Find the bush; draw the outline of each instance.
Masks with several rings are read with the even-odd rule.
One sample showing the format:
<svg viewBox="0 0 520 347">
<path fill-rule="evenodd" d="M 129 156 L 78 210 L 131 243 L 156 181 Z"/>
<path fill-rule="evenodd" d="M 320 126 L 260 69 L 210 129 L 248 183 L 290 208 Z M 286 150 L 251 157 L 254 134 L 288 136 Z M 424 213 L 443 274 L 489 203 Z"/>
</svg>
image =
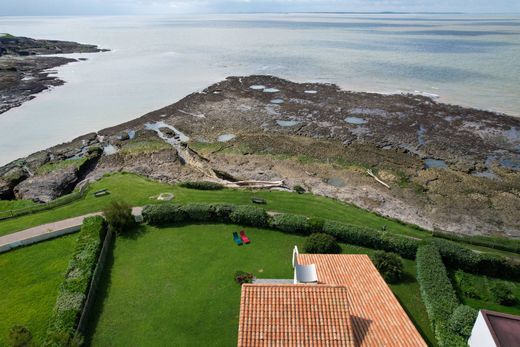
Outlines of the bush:
<svg viewBox="0 0 520 347">
<path fill-rule="evenodd" d="M 215 182 L 205 181 L 188 181 L 178 184 L 182 187 L 190 189 L 203 190 L 220 190 L 224 188 L 224 186 L 220 184 Z"/>
<path fill-rule="evenodd" d="M 387 283 L 396 283 L 402 279 L 404 271 L 404 266 L 401 258 L 397 254 L 393 253 L 389 253 L 382 251 L 378 251 L 373 254 L 372 260 L 375 266 Z"/>
<path fill-rule="evenodd" d="M 498 304 L 507 306 L 511 306 L 515 304 L 517 300 L 511 288 L 506 283 L 500 282 L 496 282 L 490 289 L 494 301 Z"/>
<path fill-rule="evenodd" d="M 108 230 L 117 234 L 121 234 L 127 232 L 132 229 L 135 225 L 135 220 L 132 214 L 132 209 L 130 205 L 123 201 L 112 201 L 109 206 L 104 209 L 103 214 L 106 220 L 108 226 Z"/>
<path fill-rule="evenodd" d="M 465 346 L 465 342 L 463 338 L 451 332 L 448 328 L 448 322 L 452 314 L 459 305 L 457 297 L 449 279 L 446 268 L 443 263 L 441 255 L 437 247 L 431 244 L 427 244 L 419 247 L 416 258 L 417 274 L 417 280 L 420 286 L 421 296 L 423 301 L 434 332 L 440 346 L 452 345 L 455 346 Z"/>
<path fill-rule="evenodd" d="M 471 334 L 473 327 L 478 315 L 478 311 L 468 306 L 464 305 L 459 305 L 455 310 L 452 315 L 448 322 L 448 327 L 452 333 L 456 334 L 468 339 Z"/>
<path fill-rule="evenodd" d="M 341 253 L 341 248 L 334 237 L 330 235 L 322 233 L 316 233 L 309 236 L 305 242 L 304 249 L 306 253 L 323 254 L 334 254 Z"/>
<path fill-rule="evenodd" d="M 301 194 L 305 193 L 307 191 L 300 185 L 295 185 L 293 188 L 293 189 L 296 193 Z"/>
<path fill-rule="evenodd" d="M 307 235 L 311 233 L 312 229 L 307 218 L 305 216 L 288 214 L 277 214 L 271 218 L 270 222 L 270 226 L 275 229 L 290 233 Z"/>
<path fill-rule="evenodd" d="M 206 204 L 190 203 L 179 208 L 185 214 L 187 219 L 191 221 L 196 221 L 200 222 L 205 221 L 211 221 L 213 214 L 213 210 L 212 205 Z"/>
<path fill-rule="evenodd" d="M 68 267 L 64 280 L 61 285 L 47 332 L 47 344 L 51 346 L 61 346 L 64 339 L 72 341 L 74 338 L 77 324 L 85 302 L 90 286 L 90 284 L 97 262 L 106 230 L 105 221 L 101 216 L 85 218 L 81 228 L 73 255 Z"/>
<path fill-rule="evenodd" d="M 323 230 L 323 229 L 325 221 L 324 219 L 313 217 L 312 217 L 308 219 L 308 223 L 311 231 L 316 233 L 324 231 Z"/>
<path fill-rule="evenodd" d="M 32 339 L 33 338 L 31 332 L 24 326 L 14 326 L 9 329 L 8 338 L 8 342 L 9 346 L 16 347 L 27 347 L 34 346 Z"/>
<path fill-rule="evenodd" d="M 157 226 L 184 222 L 187 218 L 187 216 L 183 209 L 181 205 L 175 204 L 161 204 L 159 205 L 150 205 L 146 206 L 143 210 L 143 218 L 148 224 Z"/>
<path fill-rule="evenodd" d="M 264 227 L 268 225 L 268 216 L 265 210 L 261 208 L 253 206 L 245 205 L 239 205 L 230 215 L 230 220 L 235 224 L 243 225 L 260 227 Z"/>
<path fill-rule="evenodd" d="M 252 283 L 254 277 L 252 273 L 250 273 L 242 271 L 237 271 L 234 277 L 236 282 L 241 285 L 245 283 Z"/>
</svg>

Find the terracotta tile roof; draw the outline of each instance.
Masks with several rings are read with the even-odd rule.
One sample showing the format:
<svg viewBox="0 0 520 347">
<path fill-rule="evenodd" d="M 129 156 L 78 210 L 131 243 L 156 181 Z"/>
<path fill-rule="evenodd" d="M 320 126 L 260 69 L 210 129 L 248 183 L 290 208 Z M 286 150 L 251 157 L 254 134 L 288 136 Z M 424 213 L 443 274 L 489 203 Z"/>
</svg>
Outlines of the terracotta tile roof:
<svg viewBox="0 0 520 347">
<path fill-rule="evenodd" d="M 242 289 L 238 343 L 238 347 L 249 346 L 354 346 L 353 335 L 349 314 L 348 291 L 344 286 L 324 285 L 280 285 L 244 284 Z"/>
<path fill-rule="evenodd" d="M 426 344 L 398 301 L 367 255 L 340 254 L 336 255 L 310 254 L 300 254 L 298 258 L 299 264 L 316 264 L 316 268 L 319 282 L 331 285 L 342 285 L 346 287 L 349 293 L 349 307 L 356 346 L 394 346 L 407 347 L 426 346 Z"/>
</svg>

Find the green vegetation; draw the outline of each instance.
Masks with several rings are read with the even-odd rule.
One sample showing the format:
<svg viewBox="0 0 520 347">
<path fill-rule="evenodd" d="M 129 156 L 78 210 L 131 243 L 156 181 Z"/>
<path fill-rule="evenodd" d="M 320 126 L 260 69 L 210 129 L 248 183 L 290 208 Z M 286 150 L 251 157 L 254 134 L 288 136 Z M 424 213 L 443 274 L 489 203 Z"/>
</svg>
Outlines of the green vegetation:
<svg viewBox="0 0 520 347">
<path fill-rule="evenodd" d="M 417 279 L 421 289 L 421 294 L 424 303 L 437 340 L 440 346 L 466 346 L 465 338 L 452 332 L 448 327 L 449 321 L 454 311 L 459 305 L 458 299 L 448 276 L 447 270 L 443 263 L 439 250 L 435 245 L 429 244 L 418 248 L 416 260 L 417 266 Z"/>
<path fill-rule="evenodd" d="M 373 263 L 387 283 L 398 283 L 403 278 L 404 266 L 401 258 L 397 254 L 393 253 L 389 253 L 381 251 L 378 251 L 373 253 L 372 259 Z"/>
<path fill-rule="evenodd" d="M 108 230 L 116 234 L 121 234 L 126 232 L 130 232 L 135 225 L 134 217 L 132 214 L 132 209 L 130 205 L 123 201 L 117 201 L 113 200 L 110 205 L 106 207 L 103 211 L 104 216 L 108 226 Z"/>
<path fill-rule="evenodd" d="M 31 207 L 37 205 L 36 203 L 31 200 L 0 200 L 0 211 L 16 210 L 19 209 Z"/>
<path fill-rule="evenodd" d="M 59 286 L 63 279 L 63 275 L 70 259 L 77 236 L 71 235 L 54 240 L 11 251 L 0 255 L 0 305 L 0 346 L 6 345 L 9 329 L 16 325 L 23 325 L 32 333 L 34 342 L 42 344 L 56 298 Z"/>
<path fill-rule="evenodd" d="M 489 277 L 474 275 L 459 270 L 452 273 L 451 277 L 459 297 L 463 303 L 477 309 L 485 309 L 508 313 L 516 315 L 520 315 L 520 282 L 506 281 Z M 496 299 L 496 287 L 506 289 L 500 292 L 510 298 L 508 300 L 512 305 L 505 305 Z"/>
<path fill-rule="evenodd" d="M 101 216 L 85 218 L 79 234 L 72 258 L 70 262 L 59 292 L 47 332 L 47 342 L 49 346 L 61 347 L 63 341 L 70 341 L 74 339 L 79 317 L 84 306 L 103 241 L 105 233 L 105 221 Z"/>
<path fill-rule="evenodd" d="M 187 181 L 179 184 L 180 187 L 191 189 L 202 190 L 220 190 L 224 188 L 224 186 L 220 184 L 215 182 L 205 181 Z"/>
<path fill-rule="evenodd" d="M 334 254 L 341 253 L 341 248 L 333 236 L 327 234 L 321 233 L 314 233 L 309 236 L 305 242 L 304 246 L 304 250 L 306 253 L 317 254 Z"/>
<path fill-rule="evenodd" d="M 8 338 L 8 342 L 10 346 L 15 347 L 30 347 L 34 346 L 32 339 L 33 339 L 32 334 L 26 327 L 17 325 L 12 327 L 9 331 Z"/>
<path fill-rule="evenodd" d="M 58 170 L 71 167 L 75 167 L 77 169 L 81 167 L 87 160 L 86 156 L 84 158 L 65 160 L 54 163 L 48 163 L 41 166 L 36 170 L 36 174 L 38 175 L 42 175 Z"/>
<path fill-rule="evenodd" d="M 448 326 L 449 330 L 453 333 L 461 336 L 466 339 L 470 337 L 472 329 L 474 325 L 478 315 L 478 311 L 468 306 L 464 305 L 459 305 L 455 310 L 452 315 L 448 322 Z"/>
<path fill-rule="evenodd" d="M 166 149 L 172 149 L 171 145 L 161 140 L 131 140 L 126 142 L 122 148 L 120 149 L 120 153 L 127 155 L 139 154 L 148 153 L 154 153 Z"/>
<path fill-rule="evenodd" d="M 238 248 L 232 241 L 231 232 L 242 229 L 239 225 L 205 224 L 163 228 L 144 226 L 132 236 L 118 238 L 112 258 L 108 262 L 114 265 L 103 274 L 104 288 L 100 288 L 100 298 L 95 309 L 99 318 L 94 319 L 90 328 L 92 345 L 126 346 L 131 345 L 147 346 L 160 345 L 210 345 L 227 346 L 236 344 L 240 295 L 240 286 L 234 281 L 237 268 L 261 278 L 292 278 L 293 272 L 291 264 L 292 248 L 296 245 L 303 247 L 305 237 L 260 228 L 247 228 L 247 233 L 253 243 Z M 430 342 L 433 338 L 414 276 L 414 262 L 405 260 L 406 283 L 391 286 L 394 292 L 419 328 Z M 342 244 L 343 252 L 369 254 L 372 250 Z"/>
</svg>

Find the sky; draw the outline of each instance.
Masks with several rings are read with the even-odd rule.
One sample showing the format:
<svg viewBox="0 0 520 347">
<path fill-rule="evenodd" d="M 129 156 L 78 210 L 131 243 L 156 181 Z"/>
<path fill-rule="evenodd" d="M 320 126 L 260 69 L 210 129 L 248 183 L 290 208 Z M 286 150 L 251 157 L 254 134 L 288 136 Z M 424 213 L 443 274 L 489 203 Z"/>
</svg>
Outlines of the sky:
<svg viewBox="0 0 520 347">
<path fill-rule="evenodd" d="M 414 12 L 455 12 L 520 13 L 520 0 L 0 0 L 0 15 L 87 15 L 166 14 L 189 13 L 223 13 L 246 12 L 371 12 L 391 11 Z"/>
</svg>

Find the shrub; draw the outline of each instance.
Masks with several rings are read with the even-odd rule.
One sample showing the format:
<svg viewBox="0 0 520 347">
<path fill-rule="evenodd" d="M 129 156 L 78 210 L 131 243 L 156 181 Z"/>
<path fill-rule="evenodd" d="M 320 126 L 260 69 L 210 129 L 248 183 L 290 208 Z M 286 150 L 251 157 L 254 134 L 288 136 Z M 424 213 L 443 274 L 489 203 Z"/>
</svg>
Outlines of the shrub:
<svg viewBox="0 0 520 347">
<path fill-rule="evenodd" d="M 213 209 L 211 205 L 205 204 L 191 203 L 180 207 L 180 210 L 184 212 L 188 220 L 195 221 L 211 221 L 213 213 Z"/>
<path fill-rule="evenodd" d="M 419 284 L 422 298 L 435 335 L 440 345 L 444 346 L 448 344 L 456 346 L 464 346 L 465 342 L 463 338 L 451 332 L 448 328 L 448 322 L 452 314 L 459 304 L 457 297 L 449 279 L 446 268 L 443 263 L 441 255 L 437 247 L 431 243 L 418 248 L 416 259 L 417 273 L 417 280 Z"/>
<path fill-rule="evenodd" d="M 500 282 L 496 282 L 490 289 L 494 301 L 498 304 L 508 306 L 513 306 L 516 302 L 516 298 L 511 288 L 506 283 Z"/>
<path fill-rule="evenodd" d="M 182 187 L 190 189 L 203 190 L 220 190 L 224 188 L 225 187 L 221 184 L 215 182 L 205 181 L 188 181 L 178 184 Z"/>
<path fill-rule="evenodd" d="M 161 204 L 159 205 L 150 205 L 146 206 L 143 210 L 143 219 L 148 223 L 152 225 L 163 225 L 177 223 L 185 221 L 187 217 L 186 213 L 182 210 L 181 205 L 175 204 Z"/>
<path fill-rule="evenodd" d="M 270 226 L 275 229 L 290 233 L 297 234 L 302 234 L 306 235 L 311 233 L 312 230 L 307 218 L 305 216 L 288 214 L 277 214 L 271 218 L 270 222 Z"/>
<path fill-rule="evenodd" d="M 253 206 L 243 205 L 239 205 L 230 215 L 230 221 L 236 224 L 252 226 L 263 227 L 268 225 L 268 216 L 265 210 L 261 208 Z"/>
<path fill-rule="evenodd" d="M 478 315 L 478 311 L 468 306 L 464 305 L 459 305 L 455 310 L 452 315 L 448 322 L 448 327 L 452 333 L 457 334 L 467 339 L 471 334 L 473 327 Z"/>
<path fill-rule="evenodd" d="M 51 346 L 60 346 L 64 345 L 59 341 L 68 340 L 73 341 L 79 317 L 81 313 L 90 287 L 90 283 L 95 269 L 105 233 L 105 220 L 100 216 L 85 218 L 81 228 L 73 255 L 68 267 L 64 280 L 61 285 L 47 332 L 47 344 Z"/>
<path fill-rule="evenodd" d="M 322 232 L 325 221 L 325 220 L 321 218 L 312 217 L 308 219 L 308 223 L 311 231 L 316 233 L 318 232 Z"/>
<path fill-rule="evenodd" d="M 252 273 L 250 273 L 242 271 L 237 271 L 234 277 L 236 282 L 241 285 L 245 283 L 252 283 L 254 277 Z"/>
<path fill-rule="evenodd" d="M 309 253 L 322 254 L 334 254 L 341 253 L 341 248 L 334 237 L 330 235 L 322 233 L 316 233 L 309 236 L 305 242 L 304 247 L 305 252 Z"/>
<path fill-rule="evenodd" d="M 305 193 L 307 191 L 300 185 L 295 185 L 293 188 L 293 189 L 296 193 L 301 194 Z"/>
<path fill-rule="evenodd" d="M 404 270 L 404 266 L 401 258 L 397 254 L 393 253 L 389 253 L 382 251 L 378 251 L 373 254 L 372 259 L 375 266 L 387 283 L 395 283 L 401 280 L 403 276 Z"/>
<path fill-rule="evenodd" d="M 17 326 L 10 327 L 8 335 L 8 342 L 9 346 L 16 347 L 27 347 L 34 346 L 32 339 L 33 338 L 31 332 L 24 326 Z"/>
<path fill-rule="evenodd" d="M 130 205 L 123 201 L 112 201 L 109 206 L 104 209 L 103 214 L 106 220 L 108 226 L 108 230 L 117 234 L 127 232 L 132 229 L 135 225 L 135 220 L 132 214 L 132 209 Z"/>
</svg>

